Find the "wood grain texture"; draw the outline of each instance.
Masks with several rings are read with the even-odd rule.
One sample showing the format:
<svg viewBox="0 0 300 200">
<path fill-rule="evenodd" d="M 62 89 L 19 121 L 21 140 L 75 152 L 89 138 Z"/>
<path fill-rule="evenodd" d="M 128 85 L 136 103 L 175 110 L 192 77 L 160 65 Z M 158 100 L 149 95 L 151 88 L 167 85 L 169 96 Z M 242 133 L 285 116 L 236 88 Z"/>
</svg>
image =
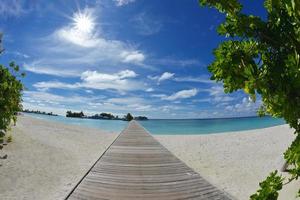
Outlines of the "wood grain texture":
<svg viewBox="0 0 300 200">
<path fill-rule="evenodd" d="M 131 121 L 118 137 L 68 196 L 66 199 L 73 200 L 120 200 L 118 199 L 131 200 L 141 199 L 150 200 L 158 200 L 163 199 L 168 200 L 191 199 L 227 200 L 232 199 L 229 195 L 213 186 L 171 153 L 148 133 L 144 128 L 135 121 Z"/>
</svg>

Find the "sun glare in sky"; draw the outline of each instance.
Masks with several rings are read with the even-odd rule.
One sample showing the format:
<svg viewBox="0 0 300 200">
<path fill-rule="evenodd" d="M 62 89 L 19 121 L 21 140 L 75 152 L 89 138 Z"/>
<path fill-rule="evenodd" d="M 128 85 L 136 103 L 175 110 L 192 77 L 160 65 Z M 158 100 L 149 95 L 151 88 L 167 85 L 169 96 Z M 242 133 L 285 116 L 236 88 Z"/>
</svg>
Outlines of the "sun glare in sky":
<svg viewBox="0 0 300 200">
<path fill-rule="evenodd" d="M 73 20 L 73 24 L 76 29 L 81 32 L 89 33 L 93 30 L 95 26 L 94 17 L 92 16 L 92 12 L 90 12 L 86 9 L 82 11 L 80 9 L 78 12 L 74 13 L 72 20 Z"/>
</svg>

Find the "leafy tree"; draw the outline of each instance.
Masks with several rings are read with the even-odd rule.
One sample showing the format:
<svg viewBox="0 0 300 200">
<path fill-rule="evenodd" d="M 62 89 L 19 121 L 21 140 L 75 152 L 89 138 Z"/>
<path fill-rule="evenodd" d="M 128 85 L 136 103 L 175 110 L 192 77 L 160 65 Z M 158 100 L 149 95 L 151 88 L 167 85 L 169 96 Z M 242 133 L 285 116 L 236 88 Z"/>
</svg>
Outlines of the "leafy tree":
<svg viewBox="0 0 300 200">
<path fill-rule="evenodd" d="M 101 118 L 108 119 L 114 119 L 115 118 L 114 115 L 113 115 L 110 113 L 101 113 L 100 116 Z"/>
<path fill-rule="evenodd" d="M 24 87 L 20 80 L 18 80 L 19 77 L 23 77 L 25 75 L 19 73 L 19 66 L 17 65 L 13 62 L 11 62 L 8 68 L 2 65 L 0 65 L 0 130 L 6 132 L 11 122 L 11 120 L 16 121 L 16 114 L 17 112 L 22 110 L 21 102 L 22 92 Z"/>
<path fill-rule="evenodd" d="M 66 117 L 81 118 L 83 118 L 85 116 L 83 112 L 81 111 L 82 112 L 77 112 L 67 111 L 66 113 Z"/>
<path fill-rule="evenodd" d="M 129 113 L 125 116 L 125 120 L 128 121 L 129 121 L 133 120 L 133 116 Z"/>
<path fill-rule="evenodd" d="M 3 138 L 8 129 L 12 121 L 16 122 L 16 113 L 22 110 L 22 104 L 21 106 L 22 96 L 22 92 L 24 87 L 19 78 L 25 76 L 25 74 L 19 72 L 19 66 L 12 62 L 11 62 L 8 68 L 0 64 L 0 144 L 3 143 Z M 3 52 L 1 44 L 2 40 L 2 35 L 0 32 L 0 53 Z M 2 148 L 1 144 L 0 146 L 1 150 Z"/>
<path fill-rule="evenodd" d="M 147 120 L 149 119 L 145 116 L 138 116 L 133 118 L 136 120 Z"/>
<path fill-rule="evenodd" d="M 218 33 L 225 36 L 228 39 L 221 43 L 214 51 L 215 60 L 209 65 L 208 69 L 213 75 L 210 79 L 223 82 L 225 92 L 230 93 L 237 90 L 242 89 L 255 101 L 257 95 L 260 94 L 263 104 L 257 113 L 263 115 L 267 113 L 275 117 L 279 117 L 284 118 L 289 125 L 295 129 L 296 138 L 284 154 L 287 164 L 293 169 L 289 170 L 291 177 L 287 182 L 293 181 L 299 177 L 300 173 L 300 63 L 300 0 L 265 0 L 264 3 L 267 13 L 267 19 L 263 19 L 259 16 L 249 15 L 242 13 L 242 6 L 238 0 L 199 0 L 201 6 L 215 7 L 219 12 L 226 14 L 226 19 L 218 28 Z M 277 199 L 278 193 L 285 181 L 281 176 L 273 171 L 267 179 L 260 184 L 261 189 L 255 194 L 251 196 L 251 200 L 272 199 Z"/>
</svg>

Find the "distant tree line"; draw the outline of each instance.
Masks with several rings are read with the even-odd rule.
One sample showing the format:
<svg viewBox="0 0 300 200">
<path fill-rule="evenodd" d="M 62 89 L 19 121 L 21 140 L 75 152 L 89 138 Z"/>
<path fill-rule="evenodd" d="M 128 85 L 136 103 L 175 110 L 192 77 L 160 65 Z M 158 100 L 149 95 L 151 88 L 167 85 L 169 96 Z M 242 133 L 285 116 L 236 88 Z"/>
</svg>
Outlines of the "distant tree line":
<svg viewBox="0 0 300 200">
<path fill-rule="evenodd" d="M 83 112 L 81 111 L 82 112 L 77 112 L 67 111 L 66 113 L 66 117 L 81 118 L 83 118 L 85 116 Z"/>
<path fill-rule="evenodd" d="M 144 116 L 138 116 L 133 118 L 136 120 L 148 120 L 148 118 Z"/>
<path fill-rule="evenodd" d="M 35 110 L 24 109 L 23 111 L 22 109 L 22 112 L 27 113 L 31 113 L 40 114 L 54 116 L 59 116 L 57 114 L 53 114 L 53 112 L 48 112 L 48 113 L 43 111 Z"/>
<path fill-rule="evenodd" d="M 99 114 L 96 114 L 88 117 L 88 118 L 95 119 L 107 119 L 111 120 L 118 119 L 120 118 L 117 116 L 115 116 L 110 113 L 103 113 Z"/>
<path fill-rule="evenodd" d="M 134 117 L 129 113 L 126 115 L 122 117 L 119 117 L 117 114 L 116 116 L 110 113 L 104 113 L 96 114 L 91 116 L 87 116 L 81 111 L 82 112 L 77 112 L 67 111 L 66 113 L 66 117 L 81 118 L 97 119 L 106 120 L 119 120 L 130 121 L 134 119 L 137 120 L 148 120 L 148 118 L 144 116 L 140 116 Z"/>
</svg>

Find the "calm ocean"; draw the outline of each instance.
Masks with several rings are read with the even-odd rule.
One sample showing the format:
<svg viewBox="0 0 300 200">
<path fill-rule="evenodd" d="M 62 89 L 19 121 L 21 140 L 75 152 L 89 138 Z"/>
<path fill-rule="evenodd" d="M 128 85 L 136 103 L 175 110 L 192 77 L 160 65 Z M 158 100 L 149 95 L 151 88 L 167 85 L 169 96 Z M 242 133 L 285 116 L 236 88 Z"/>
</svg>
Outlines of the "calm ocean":
<svg viewBox="0 0 300 200">
<path fill-rule="evenodd" d="M 245 118 L 238 118 L 216 119 L 174 119 L 170 120 L 164 119 L 153 119 L 145 121 L 139 121 L 147 130 L 153 134 L 170 134 L 174 135 L 185 134 L 205 134 L 225 132 L 236 131 L 248 130 L 275 126 L 285 124 L 284 120 L 280 119 L 276 119 L 271 117 L 249 117 Z M 104 130 L 116 132 L 120 132 L 127 124 L 127 122 L 118 120 L 101 120 L 89 119 L 69 118 L 62 116 L 50 116 L 38 114 L 33 114 L 25 113 L 25 114 L 36 118 L 64 123 L 88 127 L 97 128 Z"/>
</svg>

